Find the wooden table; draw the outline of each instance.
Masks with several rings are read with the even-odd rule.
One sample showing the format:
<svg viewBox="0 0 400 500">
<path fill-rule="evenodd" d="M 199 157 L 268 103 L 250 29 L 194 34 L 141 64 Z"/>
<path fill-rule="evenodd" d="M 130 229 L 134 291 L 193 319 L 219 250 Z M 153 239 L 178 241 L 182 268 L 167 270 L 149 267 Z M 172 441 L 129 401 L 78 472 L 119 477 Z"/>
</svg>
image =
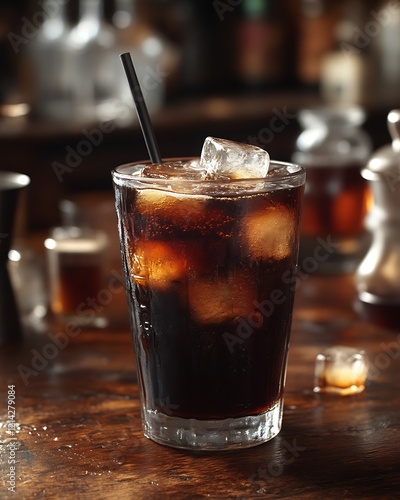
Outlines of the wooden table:
<svg viewBox="0 0 400 500">
<path fill-rule="evenodd" d="M 160 446 L 143 437 L 140 424 L 138 394 L 131 343 L 128 331 L 87 331 L 69 339 L 66 347 L 57 349 L 47 333 L 27 335 L 23 344 L 0 348 L 1 397 L 0 401 L 1 469 L 0 498 L 156 499 L 160 498 L 189 499 L 216 498 L 222 499 L 273 498 L 331 499 L 369 498 L 398 499 L 400 494 L 400 335 L 360 321 L 353 309 L 354 290 L 352 277 L 324 277 L 310 276 L 301 280 L 297 296 L 288 371 L 283 429 L 278 437 L 261 446 L 241 451 L 212 453 L 191 453 Z M 313 393 L 314 358 L 322 348 L 336 344 L 344 344 L 366 349 L 370 360 L 371 374 L 364 393 L 347 397 Z M 6 396 L 8 384 L 15 386 L 16 432 L 12 437 L 5 433 L 7 419 Z M 34 352 L 47 353 L 44 363 L 23 379 L 18 372 L 20 366 L 33 367 Z M 15 494 L 8 491 L 11 465 L 7 461 L 15 456 Z"/>
</svg>

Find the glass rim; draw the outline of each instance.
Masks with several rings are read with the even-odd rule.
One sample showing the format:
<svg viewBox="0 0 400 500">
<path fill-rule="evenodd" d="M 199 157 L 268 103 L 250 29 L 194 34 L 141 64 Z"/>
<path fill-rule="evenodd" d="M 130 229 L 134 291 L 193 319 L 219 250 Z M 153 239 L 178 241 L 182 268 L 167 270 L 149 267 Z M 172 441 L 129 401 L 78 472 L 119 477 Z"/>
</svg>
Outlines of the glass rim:
<svg viewBox="0 0 400 500">
<path fill-rule="evenodd" d="M 299 185 L 305 184 L 306 169 L 297 163 L 273 160 L 270 161 L 270 166 L 277 168 L 282 167 L 290 167 L 294 171 L 287 171 L 270 178 L 266 177 L 249 178 L 231 179 L 227 178 L 219 179 L 166 179 L 143 176 L 135 176 L 136 171 L 132 173 L 126 173 L 122 171 L 131 167 L 147 166 L 153 163 L 149 160 L 133 162 L 122 164 L 114 168 L 111 172 L 114 182 L 117 178 L 120 181 L 135 181 L 163 185 L 169 185 L 176 182 L 182 185 L 210 185 L 214 186 L 223 185 L 247 185 L 250 183 L 268 182 L 274 184 L 278 184 L 285 181 L 296 179 L 303 178 Z M 189 156 L 187 157 L 176 157 L 163 159 L 163 163 L 185 162 L 199 159 L 199 156 Z"/>
</svg>

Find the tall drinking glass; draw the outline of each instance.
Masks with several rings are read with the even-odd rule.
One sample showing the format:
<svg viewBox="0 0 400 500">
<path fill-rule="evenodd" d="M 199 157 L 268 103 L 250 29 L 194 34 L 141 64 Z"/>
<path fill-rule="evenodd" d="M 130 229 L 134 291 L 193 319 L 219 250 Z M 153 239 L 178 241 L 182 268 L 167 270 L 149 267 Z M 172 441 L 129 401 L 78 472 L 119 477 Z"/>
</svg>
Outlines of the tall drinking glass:
<svg viewBox="0 0 400 500">
<path fill-rule="evenodd" d="M 112 173 L 115 192 L 121 247 L 140 390 L 142 417 L 145 436 L 159 443 L 183 449 L 216 450 L 251 447 L 269 440 L 278 434 L 281 428 L 284 385 L 294 296 L 298 250 L 299 220 L 305 177 L 304 169 L 296 165 L 272 161 L 267 177 L 261 179 L 219 180 L 199 180 L 197 159 L 165 160 L 172 166 L 173 176 L 164 175 L 162 166 L 134 163 L 118 167 Z"/>
</svg>

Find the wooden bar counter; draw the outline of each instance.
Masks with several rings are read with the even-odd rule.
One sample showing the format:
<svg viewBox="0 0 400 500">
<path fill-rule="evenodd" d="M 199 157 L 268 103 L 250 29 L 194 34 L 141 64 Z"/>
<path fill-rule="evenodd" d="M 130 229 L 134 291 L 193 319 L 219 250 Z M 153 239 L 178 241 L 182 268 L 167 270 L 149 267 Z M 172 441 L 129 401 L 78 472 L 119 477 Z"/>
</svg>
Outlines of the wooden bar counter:
<svg viewBox="0 0 400 500">
<path fill-rule="evenodd" d="M 204 499 L 292 498 L 311 499 L 396 499 L 400 497 L 400 334 L 363 322 L 352 308 L 355 295 L 352 276 L 335 277 L 311 275 L 302 278 L 297 292 L 286 388 L 283 428 L 278 437 L 259 447 L 232 452 L 194 453 L 167 448 L 149 441 L 142 435 L 137 384 L 134 367 L 133 351 L 128 330 L 84 331 L 67 339 L 65 346 L 55 347 L 49 332 L 27 334 L 23 343 L 0 348 L 0 453 L 1 467 L 0 498 L 30 499 L 34 498 L 91 499 Z M 350 397 L 313 393 L 315 355 L 324 348 L 338 344 L 367 350 L 371 372 L 364 392 Z M 15 386 L 15 420 L 7 408 L 8 386 Z M 35 353 L 44 354 L 44 362 L 34 361 Z M 20 374 L 22 365 L 31 369 Z M 11 491 L 12 477 L 15 482 L 15 492 Z"/>
</svg>

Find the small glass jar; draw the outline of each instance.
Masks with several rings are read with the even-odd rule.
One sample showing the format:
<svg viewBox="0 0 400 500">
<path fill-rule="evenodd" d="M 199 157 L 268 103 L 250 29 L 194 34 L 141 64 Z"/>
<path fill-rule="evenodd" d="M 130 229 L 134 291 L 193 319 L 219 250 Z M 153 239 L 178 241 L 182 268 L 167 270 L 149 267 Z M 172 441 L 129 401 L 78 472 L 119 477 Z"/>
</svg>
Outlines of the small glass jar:
<svg viewBox="0 0 400 500">
<path fill-rule="evenodd" d="M 376 323 L 388 328 L 400 331 L 400 183 L 400 110 L 392 110 L 388 116 L 388 126 L 392 139 L 392 144 L 382 147 L 373 155 L 363 171 L 363 176 L 371 185 L 374 203 L 372 209 L 367 218 L 366 224 L 372 235 L 372 240 L 370 248 L 358 268 L 356 274 L 356 286 L 358 291 L 359 301 L 357 305 L 360 313 L 366 320 Z"/>
<path fill-rule="evenodd" d="M 300 254 L 299 264 L 308 257 L 314 256 L 317 248 L 321 246 L 328 249 L 326 258 L 318 260 L 317 273 L 342 273 L 354 271 L 365 249 L 366 232 L 364 226 L 364 220 L 368 210 L 369 190 L 367 182 L 361 175 L 361 170 L 365 165 L 372 151 L 371 139 L 361 127 L 365 120 L 365 113 L 360 107 L 323 107 L 314 109 L 307 109 L 300 111 L 298 118 L 303 130 L 296 141 L 296 150 L 292 157 L 293 161 L 306 168 L 307 176 L 303 207 Z"/>
<path fill-rule="evenodd" d="M 93 327 L 104 328 L 108 323 L 104 306 L 108 304 L 112 295 L 105 285 L 103 263 L 105 250 L 107 246 L 107 237 L 103 232 L 87 228 L 71 226 L 67 227 L 57 227 L 52 230 L 51 236 L 45 240 L 44 245 L 47 250 L 47 255 L 50 301 L 50 308 L 55 324 L 68 324 L 78 327 Z"/>
</svg>

